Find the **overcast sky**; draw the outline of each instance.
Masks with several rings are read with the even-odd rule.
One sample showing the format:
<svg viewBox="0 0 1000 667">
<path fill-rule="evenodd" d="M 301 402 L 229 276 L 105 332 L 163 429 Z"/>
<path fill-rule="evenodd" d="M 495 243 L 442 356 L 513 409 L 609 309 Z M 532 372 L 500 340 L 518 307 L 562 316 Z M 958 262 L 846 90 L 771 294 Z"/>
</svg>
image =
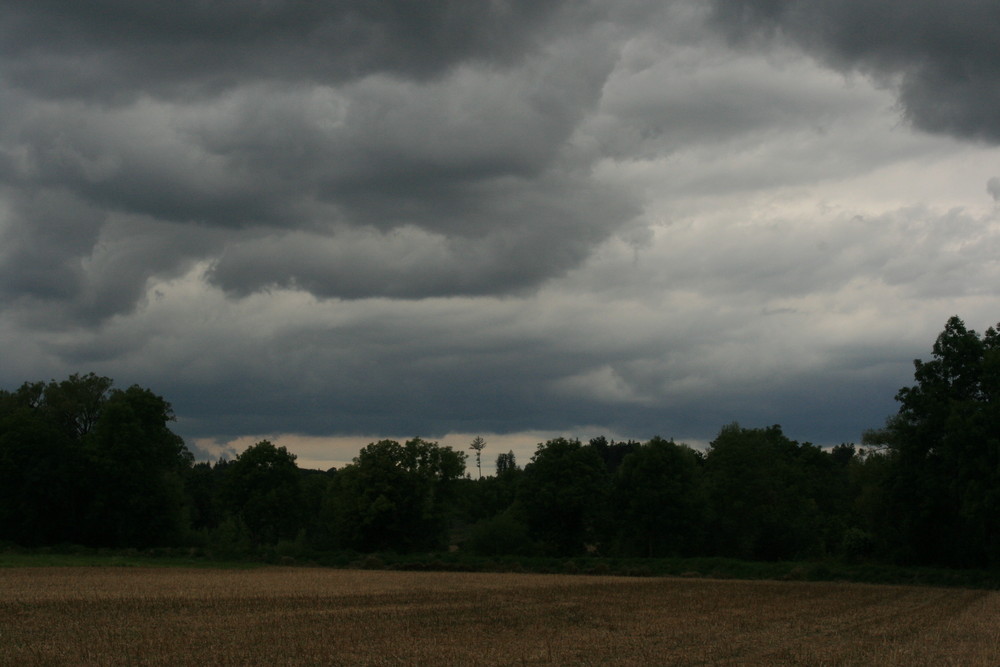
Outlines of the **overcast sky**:
<svg viewBox="0 0 1000 667">
<path fill-rule="evenodd" d="M 1000 6 L 996 0 L 772 0 L 580 1 L 494 0 L 233 0 L 226 2 L 126 0 L 4 0 L 0 15 L 0 382 L 4 388 L 91 371 L 150 388 L 174 404 L 177 431 L 202 458 L 237 452 L 264 436 L 290 448 L 307 467 L 340 466 L 373 438 L 422 436 L 464 449 L 475 434 L 486 437 L 485 461 L 512 447 L 523 465 L 540 440 L 556 435 L 646 439 L 656 435 L 704 446 L 724 424 L 782 425 L 790 438 L 827 445 L 853 441 L 897 410 L 894 397 L 952 314 L 980 332 L 1000 319 Z"/>
</svg>

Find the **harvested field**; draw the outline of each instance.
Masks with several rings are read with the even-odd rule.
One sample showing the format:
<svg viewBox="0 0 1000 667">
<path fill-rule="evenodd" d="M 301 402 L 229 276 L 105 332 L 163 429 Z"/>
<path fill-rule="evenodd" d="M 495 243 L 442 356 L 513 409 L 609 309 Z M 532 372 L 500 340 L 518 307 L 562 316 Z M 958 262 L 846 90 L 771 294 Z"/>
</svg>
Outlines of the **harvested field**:
<svg viewBox="0 0 1000 667">
<path fill-rule="evenodd" d="M 551 665 L 747 665 L 1000 665 L 1000 592 L 849 584 L 474 573 L 443 573 L 277 568 L 253 570 L 187 570 L 143 568 L 0 568 L 0 665 L 320 665 Z"/>
</svg>

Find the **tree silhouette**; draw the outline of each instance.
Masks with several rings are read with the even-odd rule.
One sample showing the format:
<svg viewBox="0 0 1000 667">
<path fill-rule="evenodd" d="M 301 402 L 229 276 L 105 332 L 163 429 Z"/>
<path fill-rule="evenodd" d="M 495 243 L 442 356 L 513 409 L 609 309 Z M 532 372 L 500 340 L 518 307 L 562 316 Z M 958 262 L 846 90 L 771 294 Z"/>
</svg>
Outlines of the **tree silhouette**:
<svg viewBox="0 0 1000 667">
<path fill-rule="evenodd" d="M 478 471 L 478 476 L 480 480 L 482 478 L 481 467 L 481 453 L 486 445 L 486 441 L 481 436 L 477 436 L 470 445 L 469 449 L 474 450 L 476 454 L 476 463 Z"/>
</svg>

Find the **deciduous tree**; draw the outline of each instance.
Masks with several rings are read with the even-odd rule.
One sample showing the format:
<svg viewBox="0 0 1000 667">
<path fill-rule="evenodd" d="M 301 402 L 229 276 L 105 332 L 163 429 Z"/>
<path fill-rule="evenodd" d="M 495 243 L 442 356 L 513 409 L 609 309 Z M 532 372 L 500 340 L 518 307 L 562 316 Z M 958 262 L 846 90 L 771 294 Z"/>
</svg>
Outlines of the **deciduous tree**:
<svg viewBox="0 0 1000 667">
<path fill-rule="evenodd" d="M 899 555 L 905 560 L 954 565 L 987 565 L 1000 563 L 1000 334 L 992 327 L 981 337 L 956 316 L 950 318 L 933 345 L 931 361 L 914 360 L 914 386 L 902 388 L 896 396 L 901 408 L 880 433 L 895 462 L 889 490 L 893 514 L 899 526 Z"/>
<path fill-rule="evenodd" d="M 801 445 L 786 437 L 779 426 L 749 429 L 734 423 L 724 427 L 708 449 L 705 460 L 706 490 L 708 494 L 709 526 L 716 554 L 739 558 L 771 560 L 804 556 L 820 548 L 823 530 L 814 491 L 801 460 Z"/>
<path fill-rule="evenodd" d="M 288 540 L 295 538 L 302 524 L 302 504 L 300 490 L 300 477 L 295 455 L 267 440 L 263 440 L 248 448 L 233 461 L 226 472 L 224 495 L 233 514 L 245 525 L 254 544 L 273 544 L 282 539 Z"/>
<path fill-rule="evenodd" d="M 608 473 L 602 460 L 593 447 L 581 445 L 580 441 L 557 438 L 540 445 L 525 469 L 518 487 L 517 503 L 524 516 L 532 538 L 542 546 L 543 550 L 555 555 L 571 555 L 582 552 L 587 545 L 594 545 L 600 538 L 600 517 L 605 510 L 610 488 Z"/>
<path fill-rule="evenodd" d="M 626 553 L 642 556 L 691 555 L 700 547 L 700 536 L 704 523 L 704 498 L 698 454 L 688 447 L 660 438 L 654 438 L 625 457 L 616 472 L 613 482 L 613 506 L 616 519 L 615 523 L 619 544 Z"/>
<path fill-rule="evenodd" d="M 449 503 L 453 500 L 455 484 L 463 476 L 466 454 L 415 437 L 402 445 L 395 440 L 381 440 L 364 447 L 351 464 L 338 471 L 331 483 L 326 512 L 335 543 L 339 546 L 364 551 L 392 550 L 407 551 L 442 547 L 447 539 Z"/>
</svg>

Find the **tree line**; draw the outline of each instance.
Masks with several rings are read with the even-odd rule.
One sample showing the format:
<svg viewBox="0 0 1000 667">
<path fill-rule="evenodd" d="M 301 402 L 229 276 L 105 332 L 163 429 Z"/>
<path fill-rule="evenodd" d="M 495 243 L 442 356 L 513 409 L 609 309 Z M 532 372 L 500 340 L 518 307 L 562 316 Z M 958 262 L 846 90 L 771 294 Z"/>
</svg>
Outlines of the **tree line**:
<svg viewBox="0 0 1000 667">
<path fill-rule="evenodd" d="M 299 469 L 295 455 L 267 440 L 258 442 L 231 460 L 198 463 L 169 425 L 175 416 L 165 399 L 142 387 L 114 388 L 111 379 L 90 374 L 0 392 L 0 541 L 26 546 L 73 544 L 101 547 L 193 546 L 224 555 L 250 554 L 285 543 L 312 551 L 401 552 L 430 551 L 454 547 L 478 555 L 569 556 L 587 553 L 628 557 L 719 556 L 757 560 L 828 558 L 965 567 L 1000 566 L 1000 335 L 994 327 L 981 336 L 953 316 L 933 345 L 931 361 L 915 361 L 914 385 L 898 391 L 899 411 L 882 427 L 865 433 L 860 446 L 847 443 L 828 449 L 789 439 L 778 425 L 749 429 L 736 423 L 725 425 L 704 452 L 657 436 L 646 442 L 556 438 L 541 444 L 522 467 L 512 452 L 497 455 L 495 475 L 481 475 L 481 457 L 487 443 L 480 437 L 471 443 L 478 477 L 466 473 L 466 453 L 418 437 L 402 443 L 385 439 L 365 446 L 348 466 L 327 471 Z"/>
</svg>

